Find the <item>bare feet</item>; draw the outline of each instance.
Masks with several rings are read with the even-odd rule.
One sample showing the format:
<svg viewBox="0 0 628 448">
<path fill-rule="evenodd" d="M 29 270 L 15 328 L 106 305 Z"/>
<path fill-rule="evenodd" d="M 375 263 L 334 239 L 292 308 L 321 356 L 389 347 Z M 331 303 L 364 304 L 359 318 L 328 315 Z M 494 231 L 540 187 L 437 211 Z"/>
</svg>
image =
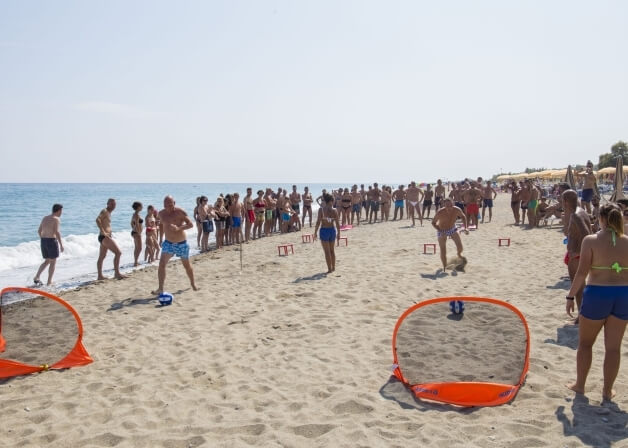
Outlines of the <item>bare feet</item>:
<svg viewBox="0 0 628 448">
<path fill-rule="evenodd" d="M 157 295 L 157 296 L 163 293 L 163 290 L 158 289 L 150 292 L 152 293 L 150 294 Z"/>
<path fill-rule="evenodd" d="M 613 389 L 612 388 L 609 394 L 608 394 L 603 391 L 603 399 L 604 401 L 608 401 L 612 400 L 615 396 L 616 395 L 616 391 Z"/>
<path fill-rule="evenodd" d="M 585 392 L 583 387 L 578 387 L 575 382 L 572 384 L 565 384 L 566 387 L 571 390 L 579 394 L 584 394 Z"/>
<path fill-rule="evenodd" d="M 198 291 L 200 288 L 197 287 L 193 284 L 191 285 L 193 290 L 196 291 Z"/>
<path fill-rule="evenodd" d="M 98 276 L 97 280 L 106 280 L 106 277 L 105 277 L 101 275 L 102 276 Z"/>
<path fill-rule="evenodd" d="M 120 280 L 125 279 L 128 277 L 126 276 L 121 274 L 117 274 L 115 277 L 115 279 Z"/>
</svg>

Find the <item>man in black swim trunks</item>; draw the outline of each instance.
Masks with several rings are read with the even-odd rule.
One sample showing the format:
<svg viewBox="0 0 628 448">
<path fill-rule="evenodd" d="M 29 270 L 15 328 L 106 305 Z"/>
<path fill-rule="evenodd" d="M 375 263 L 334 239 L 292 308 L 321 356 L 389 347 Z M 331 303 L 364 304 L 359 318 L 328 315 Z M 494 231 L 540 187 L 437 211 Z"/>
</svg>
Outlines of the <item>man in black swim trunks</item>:
<svg viewBox="0 0 628 448">
<path fill-rule="evenodd" d="M 48 267 L 48 278 L 47 285 L 52 285 L 52 278 L 55 270 L 56 260 L 59 256 L 59 249 L 62 253 L 64 250 L 60 233 L 60 218 L 63 208 L 61 204 L 54 204 L 52 208 L 52 214 L 44 217 L 41 222 L 38 231 L 41 241 L 41 250 L 44 261 L 40 266 L 34 278 L 35 285 L 41 285 L 40 276 L 46 267 Z"/>
<path fill-rule="evenodd" d="M 97 262 L 98 280 L 104 280 L 105 278 L 102 272 L 103 261 L 109 251 L 114 252 L 114 271 L 116 280 L 126 278 L 120 272 L 119 268 L 121 255 L 121 252 L 118 246 L 112 237 L 111 218 L 111 212 L 116 208 L 116 200 L 111 198 L 107 200 L 107 207 L 101 211 L 96 219 L 96 223 L 99 229 L 99 233 L 98 240 L 100 244 L 100 250 Z"/>
</svg>

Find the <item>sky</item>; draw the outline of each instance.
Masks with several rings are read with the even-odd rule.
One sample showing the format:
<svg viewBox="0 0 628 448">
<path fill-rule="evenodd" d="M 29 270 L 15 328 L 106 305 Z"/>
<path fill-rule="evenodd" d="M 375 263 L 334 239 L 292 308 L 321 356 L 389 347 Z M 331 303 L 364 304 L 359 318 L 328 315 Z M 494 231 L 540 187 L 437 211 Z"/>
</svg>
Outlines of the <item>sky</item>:
<svg viewBox="0 0 628 448">
<path fill-rule="evenodd" d="M 0 182 L 385 182 L 451 180 L 538 168 L 559 168 L 597 159 L 619 140 L 628 141 L 628 1 L 482 1 L 258 0 L 190 1 L 40 1 L 2 0 L 0 6 Z"/>
</svg>

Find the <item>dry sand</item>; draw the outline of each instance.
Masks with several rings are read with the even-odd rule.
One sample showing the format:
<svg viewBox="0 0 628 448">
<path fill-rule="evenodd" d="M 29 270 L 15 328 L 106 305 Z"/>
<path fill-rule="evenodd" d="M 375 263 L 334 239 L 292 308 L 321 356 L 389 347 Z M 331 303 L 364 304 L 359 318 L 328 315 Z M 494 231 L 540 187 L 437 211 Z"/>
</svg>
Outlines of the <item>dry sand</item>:
<svg viewBox="0 0 628 448">
<path fill-rule="evenodd" d="M 624 364 L 616 383 L 616 403 L 601 405 L 603 342 L 596 343 L 586 397 L 574 395 L 563 383 L 574 380 L 577 328 L 565 323 L 564 297 L 570 283 L 565 278 L 563 237 L 558 228 L 526 230 L 513 226 L 508 197 L 503 194 L 497 199 L 494 221 L 463 237 L 468 264 L 464 272 L 437 276 L 439 255 L 422 255 L 422 244 L 435 242 L 435 232 L 427 220 L 424 227 L 409 228 L 408 220 L 361 226 L 346 232 L 350 246 L 337 248 L 337 272 L 328 277 L 320 244 L 302 244 L 300 233 L 266 238 L 244 246 L 244 269 L 240 273 L 240 253 L 234 246 L 192 259 L 200 291 L 192 292 L 180 262 L 170 263 L 165 289 L 175 293 L 174 304 L 161 308 L 148 292 L 156 286 L 156 268 L 135 272 L 128 280 L 96 282 L 62 295 L 81 315 L 85 331 L 84 343 L 95 362 L 87 366 L 0 381 L 0 446 L 108 446 L 133 447 L 336 446 L 529 447 L 628 446 L 628 376 L 625 365 L 628 359 L 628 342 L 621 347 Z M 462 408 L 417 400 L 399 383 L 390 379 L 392 329 L 401 313 L 414 303 L 431 297 L 471 295 L 506 299 L 526 315 L 531 335 L 530 371 L 526 382 L 512 403 L 492 408 Z M 495 335 L 483 335 L 468 325 L 470 345 L 464 351 L 442 343 L 438 350 L 451 366 L 467 366 L 469 357 L 482 357 L 494 343 Z M 276 246 L 283 242 L 295 244 L 295 254 L 278 258 Z M 511 237 L 511 247 L 497 247 L 498 237 Z"/>
</svg>

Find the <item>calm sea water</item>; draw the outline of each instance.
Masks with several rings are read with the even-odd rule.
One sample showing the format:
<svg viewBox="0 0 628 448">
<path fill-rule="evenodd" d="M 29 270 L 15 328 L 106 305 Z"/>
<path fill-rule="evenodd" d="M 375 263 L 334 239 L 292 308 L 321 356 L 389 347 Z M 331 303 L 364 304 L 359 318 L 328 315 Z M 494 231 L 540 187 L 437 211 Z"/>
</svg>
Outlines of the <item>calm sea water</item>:
<svg viewBox="0 0 628 448">
<path fill-rule="evenodd" d="M 117 206 L 112 215 L 112 226 L 115 238 L 123 253 L 121 262 L 124 271 L 132 270 L 133 241 L 130 235 L 130 222 L 133 211 L 130 205 L 135 201 L 143 202 L 145 212 L 147 206 L 152 204 L 160 210 L 163 205 L 163 197 L 169 194 L 173 196 L 177 204 L 192 215 L 197 195 L 206 195 L 212 202 L 221 193 L 225 194 L 237 192 L 243 197 L 247 187 L 253 188 L 253 192 L 270 187 L 277 191 L 278 187 L 292 189 L 290 184 L 206 184 L 0 184 L 0 287 L 31 285 L 38 266 L 42 261 L 37 231 L 42 217 L 51 213 L 53 203 L 62 203 L 61 232 L 65 250 L 58 259 L 54 280 L 58 288 L 65 289 L 96 278 L 96 261 L 99 249 L 95 220 L 100 211 L 105 207 L 108 198 L 116 198 Z M 330 189 L 330 184 L 307 184 L 314 195 L 319 195 L 323 188 Z M 196 248 L 196 228 L 186 232 L 192 248 Z M 105 261 L 106 275 L 112 275 L 112 254 Z M 306 184 L 299 184 L 296 189 L 301 193 Z M 333 184 L 334 188 L 350 186 L 346 184 Z M 45 282 L 47 273 L 41 278 Z"/>
</svg>

